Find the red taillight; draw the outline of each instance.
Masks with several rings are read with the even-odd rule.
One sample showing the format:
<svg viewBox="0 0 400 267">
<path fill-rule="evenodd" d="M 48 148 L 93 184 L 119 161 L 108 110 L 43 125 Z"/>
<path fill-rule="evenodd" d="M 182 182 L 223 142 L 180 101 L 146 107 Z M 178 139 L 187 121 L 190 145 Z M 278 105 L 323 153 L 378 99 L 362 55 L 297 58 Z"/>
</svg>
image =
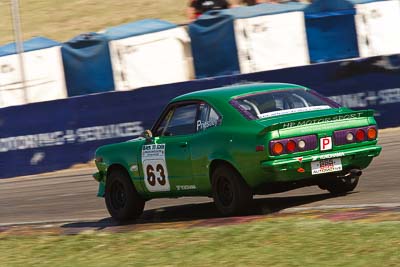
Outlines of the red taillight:
<svg viewBox="0 0 400 267">
<path fill-rule="evenodd" d="M 367 132 L 368 139 L 372 140 L 375 139 L 376 139 L 377 135 L 377 130 L 374 128 L 369 128 Z"/>
<path fill-rule="evenodd" d="M 364 130 L 359 129 L 358 131 L 357 129 L 356 136 L 357 141 L 364 141 L 365 139 L 365 134 Z"/>
<path fill-rule="evenodd" d="M 286 145 L 286 148 L 289 153 L 290 153 L 294 152 L 296 148 L 296 144 L 293 140 L 289 140 Z"/>
<path fill-rule="evenodd" d="M 276 156 L 284 154 L 289 154 L 313 150 L 317 148 L 317 135 L 307 135 L 305 136 L 298 136 L 275 140 L 270 141 L 269 147 L 269 151 L 272 156 Z"/>
<path fill-rule="evenodd" d="M 274 144 L 272 148 L 272 152 L 276 155 L 279 155 L 283 153 L 283 145 L 280 143 L 278 142 Z"/>
<path fill-rule="evenodd" d="M 377 139 L 377 129 L 376 125 L 372 125 L 370 126 L 366 126 L 357 128 L 353 128 L 335 131 L 334 134 L 335 146 L 350 144 L 356 142 L 363 142 L 368 140 L 372 141 Z"/>
</svg>

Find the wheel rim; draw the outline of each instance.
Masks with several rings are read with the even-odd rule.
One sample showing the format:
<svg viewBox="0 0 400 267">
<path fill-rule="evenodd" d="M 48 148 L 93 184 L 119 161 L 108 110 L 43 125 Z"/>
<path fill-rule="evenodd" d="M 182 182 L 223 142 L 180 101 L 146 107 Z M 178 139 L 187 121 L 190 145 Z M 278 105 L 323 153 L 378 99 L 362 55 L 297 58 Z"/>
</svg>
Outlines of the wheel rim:
<svg viewBox="0 0 400 267">
<path fill-rule="evenodd" d="M 218 192 L 218 197 L 220 201 L 223 206 L 228 206 L 232 203 L 233 199 L 233 195 L 234 195 L 233 191 L 233 187 L 229 179 L 225 177 L 220 177 L 218 180 L 217 188 Z"/>
<path fill-rule="evenodd" d="M 114 210 L 118 210 L 124 207 L 126 202 L 126 195 L 123 184 L 122 183 L 118 181 L 114 181 L 111 187 L 111 191 L 110 198 L 111 205 Z"/>
</svg>

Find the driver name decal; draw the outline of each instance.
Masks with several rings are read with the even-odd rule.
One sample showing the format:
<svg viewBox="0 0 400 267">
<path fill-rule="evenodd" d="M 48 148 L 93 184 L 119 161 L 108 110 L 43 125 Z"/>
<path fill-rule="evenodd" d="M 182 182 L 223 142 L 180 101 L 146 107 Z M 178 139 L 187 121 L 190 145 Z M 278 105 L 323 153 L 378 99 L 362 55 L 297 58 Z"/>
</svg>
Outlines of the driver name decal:
<svg viewBox="0 0 400 267">
<path fill-rule="evenodd" d="M 142 161 L 144 177 L 144 181 L 147 189 L 151 192 L 157 192 L 170 191 L 170 186 L 168 177 L 168 173 L 165 158 L 165 144 L 152 144 L 150 145 L 144 145 L 142 149 Z"/>
<path fill-rule="evenodd" d="M 216 120 L 210 120 L 206 121 L 198 120 L 196 123 L 196 131 L 206 130 L 207 129 L 211 127 L 217 126 L 218 125 L 218 121 Z"/>
</svg>

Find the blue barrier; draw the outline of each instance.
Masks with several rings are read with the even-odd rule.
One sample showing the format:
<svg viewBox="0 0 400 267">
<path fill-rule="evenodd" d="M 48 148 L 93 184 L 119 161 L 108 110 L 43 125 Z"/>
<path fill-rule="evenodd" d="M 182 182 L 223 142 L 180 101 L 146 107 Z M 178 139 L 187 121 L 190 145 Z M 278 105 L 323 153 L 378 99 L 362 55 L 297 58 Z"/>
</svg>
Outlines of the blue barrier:
<svg viewBox="0 0 400 267">
<path fill-rule="evenodd" d="M 44 37 L 35 37 L 23 42 L 23 50 L 24 52 L 28 52 L 43 49 L 61 45 L 62 44 L 58 42 Z M 0 57 L 15 54 L 17 54 L 16 47 L 15 43 L 9 43 L 0 47 Z"/>
<path fill-rule="evenodd" d="M 177 27 L 177 25 L 169 22 L 156 19 L 144 19 L 144 20 L 128 23 L 112 27 L 107 28 L 104 34 L 108 40 L 116 40 L 123 39 L 135 36 L 147 34 L 172 29 Z"/>
<path fill-rule="evenodd" d="M 240 71 L 237 48 L 235 40 L 234 27 L 234 18 L 229 15 L 222 14 L 221 16 L 204 15 L 189 25 L 189 33 L 191 40 L 191 45 L 195 70 L 196 74 L 196 78 L 203 78 L 224 75 L 239 74 Z"/>
<path fill-rule="evenodd" d="M 322 62 L 358 57 L 359 55 L 357 40 L 356 26 L 354 17 L 356 12 L 352 3 L 346 0 L 316 0 L 306 8 L 304 10 L 306 21 L 306 29 L 311 63 Z"/>
<path fill-rule="evenodd" d="M 237 38 L 235 31 L 235 20 L 239 19 L 252 18 L 263 16 L 280 14 L 290 12 L 301 11 L 308 5 L 299 3 L 285 4 L 267 4 L 265 3 L 247 7 L 240 7 L 222 10 L 212 10 L 199 17 L 196 21 L 192 22 L 188 27 L 191 42 L 196 78 L 215 77 L 215 76 L 226 75 L 240 74 L 240 61 L 238 53 Z M 270 49 L 266 43 L 265 49 Z"/>
<path fill-rule="evenodd" d="M 385 57 L 377 57 L 358 60 L 328 63 L 264 72 L 207 79 L 144 88 L 132 91 L 118 92 L 108 92 L 94 95 L 74 97 L 66 99 L 11 107 L 0 109 L 0 178 L 31 174 L 66 168 L 74 164 L 91 160 L 95 149 L 100 145 L 132 139 L 151 126 L 169 100 L 178 95 L 193 91 L 244 82 L 284 82 L 301 84 L 314 89 L 348 106 L 358 109 L 373 108 L 377 110 L 377 121 L 381 128 L 400 126 L 399 106 L 400 100 L 400 55 Z"/>
<path fill-rule="evenodd" d="M 101 92 L 114 91 L 114 84 L 108 40 L 104 34 L 92 33 L 85 33 L 77 36 L 62 45 L 62 53 L 65 76 L 68 92 L 68 96 L 74 96 Z"/>
</svg>

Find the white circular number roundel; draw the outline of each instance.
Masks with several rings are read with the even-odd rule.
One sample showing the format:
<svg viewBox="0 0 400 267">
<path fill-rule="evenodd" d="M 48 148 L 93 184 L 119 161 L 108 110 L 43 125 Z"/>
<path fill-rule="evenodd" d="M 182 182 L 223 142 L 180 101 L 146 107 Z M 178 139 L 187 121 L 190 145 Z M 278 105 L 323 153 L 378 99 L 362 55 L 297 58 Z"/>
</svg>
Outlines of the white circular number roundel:
<svg viewBox="0 0 400 267">
<path fill-rule="evenodd" d="M 155 159 L 153 160 L 144 160 L 143 163 L 145 185 L 150 192 L 166 191 L 170 191 L 170 186 L 168 178 L 168 174 L 166 166 L 165 161 L 160 159 Z"/>
</svg>

